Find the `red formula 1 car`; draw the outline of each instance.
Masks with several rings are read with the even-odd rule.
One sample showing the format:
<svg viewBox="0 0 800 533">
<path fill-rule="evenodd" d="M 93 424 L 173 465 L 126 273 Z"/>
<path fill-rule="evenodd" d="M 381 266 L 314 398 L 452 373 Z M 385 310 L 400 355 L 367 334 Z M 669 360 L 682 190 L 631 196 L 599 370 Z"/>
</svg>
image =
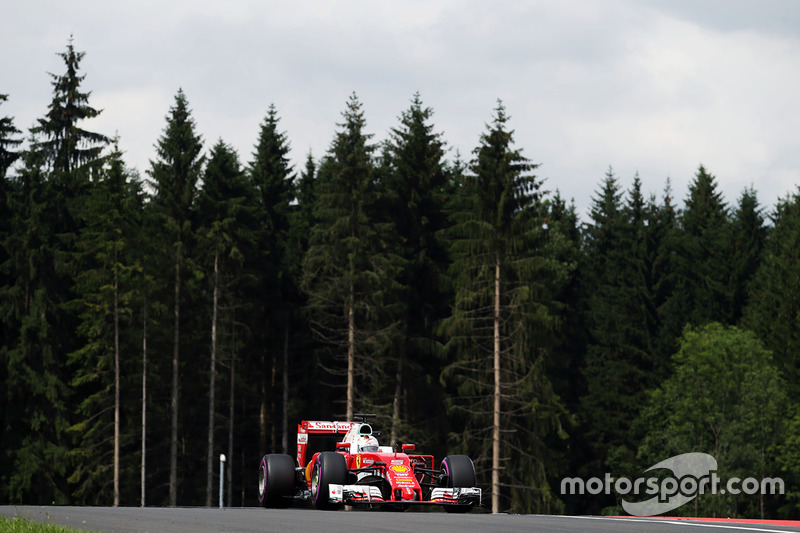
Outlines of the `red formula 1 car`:
<svg viewBox="0 0 800 533">
<path fill-rule="evenodd" d="M 414 444 L 404 444 L 395 449 L 388 446 L 380 446 L 376 437 L 380 435 L 366 421 L 376 415 L 359 414 L 354 416 L 361 421 L 303 421 L 298 425 L 296 458 L 283 454 L 269 454 L 264 456 L 260 464 L 258 480 L 259 501 L 265 507 L 288 507 L 296 500 L 308 500 L 317 509 L 339 510 L 345 505 L 404 510 L 411 505 L 439 505 L 449 512 L 466 512 L 481 504 L 481 489 L 477 487 L 474 465 L 469 457 L 462 455 L 449 455 L 442 460 L 437 471 L 434 467 L 434 456 L 413 454 Z M 335 443 L 335 451 L 313 451 L 319 448 L 320 441 L 337 439 L 342 435 L 341 441 Z"/>
</svg>

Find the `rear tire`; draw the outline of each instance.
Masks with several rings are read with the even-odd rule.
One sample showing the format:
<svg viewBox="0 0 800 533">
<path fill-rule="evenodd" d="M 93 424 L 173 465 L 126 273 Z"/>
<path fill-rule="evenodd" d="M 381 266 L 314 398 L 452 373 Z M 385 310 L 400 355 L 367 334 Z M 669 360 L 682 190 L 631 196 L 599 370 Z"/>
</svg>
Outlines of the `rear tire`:
<svg viewBox="0 0 800 533">
<path fill-rule="evenodd" d="M 266 508 L 285 508 L 290 506 L 293 500 L 296 479 L 294 459 L 287 454 L 268 454 L 263 457 L 259 468 L 258 491 L 259 503 Z"/>
<path fill-rule="evenodd" d="M 462 455 L 451 455 L 446 457 L 442 462 L 441 470 L 446 479 L 445 486 L 449 488 L 456 488 L 477 487 L 477 479 L 474 464 L 468 456 Z M 447 513 L 464 513 L 468 512 L 472 509 L 472 505 L 445 505 L 444 508 Z"/>
<path fill-rule="evenodd" d="M 311 498 L 312 504 L 316 509 L 325 510 L 338 510 L 342 508 L 343 504 L 329 502 L 329 486 L 332 484 L 345 485 L 347 481 L 347 465 L 344 456 L 336 452 L 321 452 L 317 457 L 314 463 L 311 476 Z"/>
</svg>

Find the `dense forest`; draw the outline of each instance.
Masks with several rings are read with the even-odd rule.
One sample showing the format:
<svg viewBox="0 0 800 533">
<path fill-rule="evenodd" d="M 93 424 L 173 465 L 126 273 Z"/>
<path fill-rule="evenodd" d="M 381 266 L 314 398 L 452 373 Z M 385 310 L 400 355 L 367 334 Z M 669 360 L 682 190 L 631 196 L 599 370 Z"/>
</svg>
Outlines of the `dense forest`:
<svg viewBox="0 0 800 533">
<path fill-rule="evenodd" d="M 291 166 L 290 141 L 275 106 L 269 106 L 246 161 L 222 139 L 210 146 L 198 133 L 187 94 L 178 89 L 144 176 L 126 164 L 117 139 L 92 131 L 93 108 L 78 52 L 69 44 L 63 53 L 64 73 L 52 76 L 52 102 L 25 137 L 10 115 L 0 119 L 0 502 L 96 505 L 212 505 L 219 487 L 218 455 L 228 455 L 226 505 L 255 505 L 257 464 L 263 453 L 293 451 L 295 425 L 302 419 L 345 419 L 357 412 L 375 412 L 385 443 L 412 442 L 425 454 L 465 453 L 473 458 L 487 505 L 494 511 L 553 513 L 621 512 L 619 495 L 561 495 L 563 477 L 641 476 L 649 466 L 678 453 L 707 452 L 718 460 L 720 477 L 783 477 L 786 495 L 704 495 L 677 512 L 723 516 L 798 518 L 800 490 L 800 191 L 791 191 L 774 206 L 761 206 L 752 187 L 728 204 L 710 171 L 700 165 L 687 191 L 673 191 L 667 179 L 661 195 L 645 196 L 638 175 L 625 182 L 610 169 L 599 177 L 588 220 L 537 175 L 536 159 L 515 144 L 510 115 L 499 100 L 468 160 L 447 158 L 447 144 L 418 93 L 382 142 L 369 133 L 365 112 L 355 93 L 346 102 L 335 135 L 323 155 L 308 154 L 303 169 Z M 13 104 L 13 95 L 0 95 L 0 118 Z"/>
</svg>

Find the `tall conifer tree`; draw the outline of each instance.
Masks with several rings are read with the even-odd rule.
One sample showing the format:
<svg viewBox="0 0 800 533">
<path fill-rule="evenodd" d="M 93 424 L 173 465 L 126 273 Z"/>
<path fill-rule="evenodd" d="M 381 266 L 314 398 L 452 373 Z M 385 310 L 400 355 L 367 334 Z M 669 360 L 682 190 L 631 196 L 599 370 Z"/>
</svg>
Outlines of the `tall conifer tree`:
<svg viewBox="0 0 800 533">
<path fill-rule="evenodd" d="M 629 226 L 626 219 L 620 184 L 612 169 L 608 169 L 599 191 L 593 199 L 590 214 L 591 219 L 584 230 L 584 249 L 585 259 L 582 278 L 586 304 L 585 324 L 589 334 L 583 372 L 585 377 L 587 390 L 582 402 L 582 433 L 589 445 L 590 455 L 587 459 L 589 471 L 608 471 L 608 455 L 628 444 L 626 437 L 626 422 L 638 400 L 631 397 L 630 381 L 639 382 L 637 375 L 641 370 L 633 362 L 629 343 L 622 331 L 626 317 L 623 309 L 619 308 L 632 284 L 627 258 L 631 252 L 628 238 Z"/>
<path fill-rule="evenodd" d="M 430 411 L 436 384 L 408 378 L 428 373 L 427 362 L 436 361 L 434 329 L 447 310 L 441 305 L 446 301 L 442 280 L 448 261 L 447 253 L 439 235 L 448 223 L 444 208 L 448 185 L 448 174 L 444 161 L 444 142 L 430 123 L 434 111 L 423 106 L 419 94 L 415 94 L 409 109 L 402 113 L 399 127 L 393 129 L 387 147 L 385 186 L 388 194 L 387 211 L 393 224 L 397 241 L 395 252 L 403 258 L 404 267 L 399 277 L 402 306 L 398 316 L 402 332 L 395 346 L 396 371 L 393 379 L 391 442 L 397 442 L 401 435 L 408 440 L 412 426 L 427 423 L 428 427 L 419 436 L 432 435 L 431 428 L 438 426 L 433 417 L 442 414 Z M 414 398 L 426 398 L 422 405 L 414 405 Z M 409 419 L 410 414 L 415 424 L 402 423 Z M 422 387 L 418 391 L 414 384 L 418 384 Z"/>
<path fill-rule="evenodd" d="M 15 138 L 20 132 L 14 125 L 12 117 L 0 117 L 0 272 L 5 272 L 6 264 L 9 258 L 6 248 L 6 240 L 9 236 L 11 217 L 11 203 L 12 185 L 7 176 L 9 170 L 21 154 L 13 149 L 22 143 L 21 139 Z M 5 352 L 8 348 L 6 340 L 10 338 L 13 331 L 10 324 L 3 320 L 0 329 L 0 336 L 3 340 L 0 350 L 0 389 L 6 390 L 6 372 L 7 368 Z M 4 274 L 0 286 L 0 291 L 4 292 L 11 286 L 11 278 Z M 0 393 L 0 411 L 5 412 L 5 395 Z M 2 434 L 5 428 L 0 417 L 0 442 L 2 442 Z M 8 96 L 0 93 L 0 104 L 6 101 Z M 0 314 L 5 306 L 0 304 Z"/>
<path fill-rule="evenodd" d="M 156 146 L 157 159 L 151 162 L 150 174 L 155 192 L 153 200 L 156 214 L 160 221 L 163 240 L 163 254 L 171 258 L 173 309 L 172 378 L 170 409 L 170 445 L 169 506 L 177 506 L 178 476 L 179 379 L 181 337 L 180 333 L 181 317 L 181 292 L 188 248 L 195 237 L 193 218 L 197 193 L 197 183 L 202 171 L 202 137 L 195 133 L 195 123 L 185 95 L 180 88 L 166 118 L 167 124 Z"/>
<path fill-rule="evenodd" d="M 83 121 L 96 117 L 100 112 L 89 105 L 90 92 L 83 92 L 81 86 L 85 76 L 78 74 L 83 53 L 76 52 L 70 41 L 66 52 L 59 54 L 67 68 L 63 75 L 52 74 L 53 97 L 48 112 L 34 128 L 14 201 L 13 220 L 8 239 L 9 269 L 15 281 L 9 292 L 19 300 L 10 307 L 10 319 L 18 324 L 16 336 L 8 353 L 8 403 L 19 402 L 20 407 L 8 415 L 8 424 L 16 435 L 8 447 L 10 475 L 6 490 L 12 500 L 66 503 L 71 496 L 66 477 L 70 465 L 67 451 L 71 446 L 66 432 L 73 410 L 68 385 L 71 379 L 65 355 L 79 347 L 75 333 L 78 320 L 67 304 L 74 298 L 74 274 L 80 269 L 77 242 L 83 224 L 83 210 L 91 185 L 91 179 L 102 166 L 101 152 L 108 140 L 105 136 L 83 129 Z"/>
<path fill-rule="evenodd" d="M 53 216 L 56 200 L 47 181 L 44 157 L 40 152 L 26 150 L 12 203 L 13 214 L 5 247 L 9 257 L 2 270 L 15 282 L 3 289 L 3 322 L 12 326 L 16 332 L 7 341 L 6 361 L 7 371 L 6 408 L 4 412 L 5 431 L 1 448 L 0 475 L 5 499 L 10 502 L 69 503 L 69 491 L 66 480 L 69 466 L 67 429 L 70 417 L 70 396 L 67 383 L 66 364 L 54 331 L 62 321 L 57 289 L 62 281 L 56 273 L 55 250 L 57 246 Z"/>
<path fill-rule="evenodd" d="M 0 294 L 4 294 L 12 287 L 12 279 L 8 274 L 10 256 L 7 250 L 12 218 L 12 197 L 14 184 L 7 177 L 8 171 L 21 154 L 13 149 L 23 142 L 15 136 L 21 132 L 14 126 L 13 117 L 6 117 L 0 118 L 0 274 Z M 15 329 L 9 321 L 2 319 L 0 324 L 0 387 L 2 391 L 7 391 L 7 357 L 8 343 Z M 5 426 L 3 422 L 5 413 L 6 393 L 0 393 L 0 423 L 0 445 L 2 445 Z M 4 299 L 0 298 L 0 317 L 5 317 L 5 308 L 9 305 Z M 0 104 L 7 100 L 7 95 L 0 94 Z"/>
<path fill-rule="evenodd" d="M 742 192 L 736 209 L 733 214 L 731 222 L 731 238 L 732 253 L 730 287 L 732 311 L 732 322 L 737 323 L 741 320 L 747 302 L 748 286 L 758 270 L 768 233 L 763 214 L 758 202 L 757 194 L 754 188 L 750 187 Z"/>
<path fill-rule="evenodd" d="M 714 321 L 730 324 L 733 318 L 733 313 L 729 282 L 731 266 L 730 223 L 727 208 L 721 194 L 717 189 L 716 179 L 701 164 L 690 186 L 685 208 L 679 217 L 681 232 L 678 248 L 679 290 L 684 299 L 681 314 L 688 323 L 698 326 Z"/>
<path fill-rule="evenodd" d="M 563 406 L 554 393 L 546 371 L 550 336 L 555 327 L 553 296 L 566 280 L 567 267 L 555 259 L 545 222 L 540 181 L 530 172 L 538 168 L 513 147 L 513 132 L 507 129 L 508 116 L 502 103 L 498 103 L 492 122 L 482 136 L 466 180 L 466 204 L 458 214 L 451 232 L 456 290 L 453 314 L 443 324 L 454 359 L 444 370 L 443 378 L 457 386 L 457 394 L 453 401 L 453 414 L 463 416 L 463 432 L 459 435 L 462 448 L 476 459 L 479 476 L 486 470 L 490 471 L 492 513 L 508 508 L 528 512 L 535 510 L 543 512 L 558 507 L 550 491 L 543 456 L 547 454 L 546 437 L 560 432 Z M 504 494 L 510 501 L 500 501 Z"/>
<path fill-rule="evenodd" d="M 645 401 L 646 391 L 658 383 L 657 347 L 661 328 L 657 295 L 660 272 L 657 266 L 661 236 L 650 229 L 657 224 L 653 218 L 659 214 L 652 201 L 646 202 L 641 190 L 641 180 L 636 175 L 624 205 L 614 172 L 608 170 L 600 195 L 593 200 L 592 222 L 586 229 L 586 263 L 584 291 L 587 299 L 586 322 L 589 334 L 584 371 L 588 390 L 582 400 L 584 432 L 591 453 L 584 467 L 587 471 L 623 471 L 634 464 L 639 437 L 631 427 L 630 421 L 636 417 Z"/>
<path fill-rule="evenodd" d="M 7 172 L 21 154 L 13 148 L 15 148 L 22 144 L 22 140 L 15 137 L 21 132 L 14 126 L 13 117 L 0 117 L 0 202 L 0 206 L 4 207 L 3 212 L 7 212 L 5 208 L 5 181 Z M 0 104 L 8 100 L 8 95 L 4 94 L 0 94 Z"/>
<path fill-rule="evenodd" d="M 800 190 L 780 200 L 771 216 L 774 225 L 766 241 L 762 261 L 748 290 L 749 298 L 742 322 L 745 327 L 754 331 L 774 355 L 775 362 L 787 382 L 791 398 L 797 399 L 800 394 Z"/>
<path fill-rule="evenodd" d="M 256 248 L 255 242 L 257 207 L 256 194 L 241 168 L 237 153 L 220 139 L 212 148 L 205 172 L 199 199 L 200 246 L 202 255 L 207 258 L 203 265 L 208 273 L 212 298 L 210 337 L 211 350 L 209 372 L 208 433 L 206 471 L 206 505 L 211 506 L 213 499 L 213 472 L 215 463 L 215 434 L 217 426 L 217 411 L 216 392 L 218 387 L 217 380 L 223 354 L 235 352 L 234 338 L 230 331 L 224 334 L 224 326 L 232 325 L 234 311 L 243 305 L 240 297 L 245 278 L 244 265 L 246 256 L 254 255 Z M 234 365 L 223 365 L 233 371 Z"/>
<path fill-rule="evenodd" d="M 333 375 L 345 377 L 345 416 L 351 421 L 356 407 L 371 408 L 374 404 L 357 382 L 372 372 L 372 379 L 381 378 L 373 373 L 380 371 L 379 362 L 370 357 L 386 349 L 391 334 L 386 331 L 383 313 L 388 311 L 382 300 L 396 275 L 397 262 L 386 248 L 376 221 L 376 187 L 373 157 L 374 145 L 369 143 L 370 135 L 363 132 L 366 124 L 360 101 L 354 93 L 347 104 L 340 127 L 320 167 L 315 187 L 316 200 L 314 213 L 316 222 L 312 229 L 309 249 L 304 259 L 303 288 L 307 295 L 311 319 L 331 355 L 331 360 L 323 363 Z"/>
<path fill-rule="evenodd" d="M 272 104 L 261 126 L 248 174 L 251 182 L 258 194 L 262 231 L 259 235 L 260 244 L 257 270 L 262 281 L 261 300 L 267 304 L 259 308 L 265 313 L 259 319 L 261 323 L 252 325 L 258 331 L 262 365 L 260 390 L 259 443 L 262 450 L 278 451 L 278 436 L 285 442 L 288 429 L 285 422 L 273 423 L 282 418 L 281 411 L 275 401 L 278 376 L 279 372 L 289 372 L 283 362 L 283 354 L 289 351 L 287 332 L 296 307 L 296 281 L 293 275 L 298 269 L 292 269 L 289 218 L 291 205 L 295 198 L 295 177 L 289 158 L 290 147 L 285 133 L 280 131 L 278 111 Z"/>
<path fill-rule="evenodd" d="M 70 479 L 76 486 L 76 495 L 86 503 L 118 506 L 120 502 L 121 396 L 122 365 L 135 351 L 135 347 L 126 342 L 125 327 L 130 324 L 139 284 L 142 258 L 138 256 L 136 244 L 140 238 L 143 197 L 137 175 L 125 166 L 117 145 L 108 159 L 108 164 L 93 186 L 86 208 L 86 225 L 81 232 L 79 251 L 87 258 L 83 261 L 85 268 L 75 277 L 77 297 L 70 305 L 82 320 L 77 331 L 84 340 L 83 345 L 70 355 L 70 362 L 76 371 L 71 384 L 81 397 L 78 407 L 78 420 L 70 429 L 79 444 L 72 452 L 75 468 Z M 110 484 L 112 488 L 110 494 L 106 489 Z"/>
</svg>

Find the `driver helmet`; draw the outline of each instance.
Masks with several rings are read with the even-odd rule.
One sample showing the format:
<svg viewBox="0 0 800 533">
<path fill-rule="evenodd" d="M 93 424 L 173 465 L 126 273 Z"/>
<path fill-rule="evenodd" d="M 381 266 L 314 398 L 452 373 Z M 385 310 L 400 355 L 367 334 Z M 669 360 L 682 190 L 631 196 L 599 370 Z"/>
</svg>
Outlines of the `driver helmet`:
<svg viewBox="0 0 800 533">
<path fill-rule="evenodd" d="M 378 440 L 374 437 L 370 435 L 363 435 L 358 437 L 357 444 L 357 448 L 358 452 L 379 452 L 379 445 Z"/>
</svg>

